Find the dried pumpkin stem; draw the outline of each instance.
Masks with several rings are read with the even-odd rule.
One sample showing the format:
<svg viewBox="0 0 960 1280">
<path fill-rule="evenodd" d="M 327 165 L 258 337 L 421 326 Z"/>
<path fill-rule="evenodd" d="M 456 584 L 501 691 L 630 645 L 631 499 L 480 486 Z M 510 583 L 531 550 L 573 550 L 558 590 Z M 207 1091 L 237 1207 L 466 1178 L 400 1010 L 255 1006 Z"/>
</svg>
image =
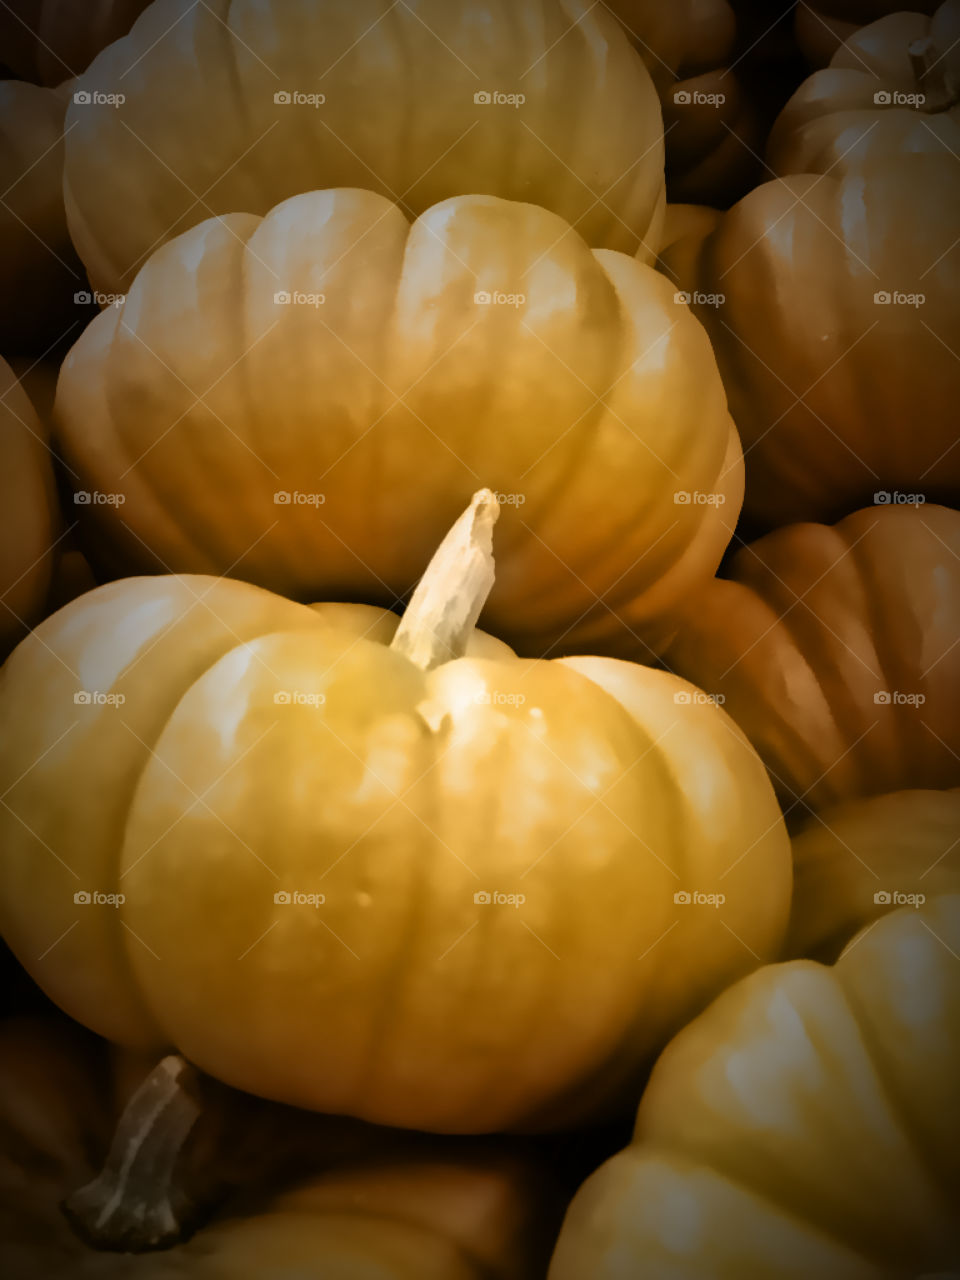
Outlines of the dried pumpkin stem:
<svg viewBox="0 0 960 1280">
<path fill-rule="evenodd" d="M 391 646 L 425 671 L 462 656 L 495 580 L 492 533 L 499 514 L 499 503 L 491 490 L 483 489 L 474 495 L 470 505 L 451 528 L 436 551 L 410 600 Z"/>
<path fill-rule="evenodd" d="M 181 1057 L 172 1054 L 162 1060 L 132 1096 L 118 1124 L 104 1169 L 98 1177 L 66 1199 L 61 1207 L 79 1236 L 98 1249 L 138 1252 L 169 1247 L 182 1239 L 193 1207 L 181 1189 L 178 1173 L 179 1156 L 202 1111 L 197 1088 L 199 1073 Z"/>
<path fill-rule="evenodd" d="M 940 55 L 932 38 L 927 37 L 911 42 L 908 48 L 908 55 L 918 87 L 924 98 L 921 109 L 924 113 L 934 114 L 949 110 L 960 102 L 960 85 L 953 82 L 949 76 L 945 58 Z"/>
</svg>

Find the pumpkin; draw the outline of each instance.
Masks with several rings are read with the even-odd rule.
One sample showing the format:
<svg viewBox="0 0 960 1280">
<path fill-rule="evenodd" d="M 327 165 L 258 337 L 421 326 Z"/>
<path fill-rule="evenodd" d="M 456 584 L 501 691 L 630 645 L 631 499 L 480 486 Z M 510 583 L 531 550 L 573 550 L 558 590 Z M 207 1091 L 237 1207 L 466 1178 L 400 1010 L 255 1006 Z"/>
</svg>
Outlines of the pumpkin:
<svg viewBox="0 0 960 1280">
<path fill-rule="evenodd" d="M 554 1217 L 543 1177 L 532 1158 L 503 1144 L 425 1141 L 416 1135 L 380 1133 L 353 1123 L 272 1111 L 236 1116 L 248 1131 L 233 1156 L 239 1167 L 225 1170 L 222 1156 L 194 1165 L 205 1181 L 223 1175 L 235 1182 L 212 1219 L 191 1238 L 157 1253 L 104 1252 L 74 1233 L 59 1205 L 72 1202 L 106 1155 L 118 1109 L 137 1076 L 136 1065 L 52 1019 L 24 1018 L 0 1023 L 0 1185 L 2 1189 L 0 1265 L 9 1280 L 76 1280 L 78 1276 L 147 1280 L 173 1277 L 243 1280 L 279 1275 L 344 1280 L 531 1280 L 543 1274 L 544 1236 Z M 124 1174 L 121 1189 L 141 1212 L 159 1192 L 160 1166 L 147 1167 L 143 1154 Z M 273 1179 L 279 1144 L 308 1156 L 304 1174 Z"/>
<path fill-rule="evenodd" d="M 657 89 L 664 115 L 667 184 L 673 201 L 729 202 L 743 193 L 757 168 L 758 121 L 736 75 L 726 67 L 734 52 L 737 30 L 735 15 L 727 0 L 683 0 L 667 6 L 652 0 L 612 0 L 608 7 L 617 15 L 645 63 Z"/>
<path fill-rule="evenodd" d="M 829 67 L 815 72 L 788 101 L 774 126 L 768 146 L 768 161 L 776 174 L 828 172 L 862 163 L 864 159 L 928 151 L 945 156 L 960 151 L 960 0 L 947 0 L 932 17 L 906 12 L 892 14 L 855 32 L 834 54 Z"/>
<path fill-rule="evenodd" d="M 45 431 L 31 403 L 8 365 L 0 358 L 0 509 L 3 527 L 0 542 L 0 653 L 5 654 L 31 624 L 41 616 L 51 582 L 54 545 L 57 541 L 59 520 L 50 451 Z"/>
<path fill-rule="evenodd" d="M 341 190 L 295 196 L 263 219 L 250 215 L 207 222 L 155 253 L 142 269 L 123 306 L 108 308 L 88 327 L 63 364 L 56 405 L 59 443 L 89 501 L 84 508 L 115 572 L 229 573 L 303 601 L 343 596 L 391 606 L 406 596 L 437 543 L 480 482 L 494 488 L 508 508 L 500 577 L 484 623 L 528 654 L 662 646 L 673 630 L 671 613 L 688 592 L 711 577 L 732 534 L 741 502 L 742 468 L 739 445 L 707 336 L 659 273 L 622 254 L 593 250 L 560 218 L 538 207 L 478 195 L 436 205 L 411 226 L 399 208 L 371 191 Z"/>
<path fill-rule="evenodd" d="M 868 1280 L 956 1271 L 960 1258 L 960 1228 L 955 1207 L 960 1184 L 960 1111 L 956 1091 L 960 1060 L 960 895 L 933 898 L 918 909 L 903 908 L 857 936 L 832 968 L 804 960 L 765 967 L 729 989 L 665 1048 L 640 1103 L 633 1143 L 591 1176 L 568 1210 L 549 1275 L 551 1280 L 634 1280 L 740 1280 Z"/>
<path fill-rule="evenodd" d="M 683 1020 L 724 984 L 777 951 L 785 929 L 791 878 L 789 843 L 764 767 L 725 712 L 673 675 L 606 658 L 520 661 L 500 642 L 470 632 L 493 577 L 490 545 L 496 498 L 482 490 L 444 541 L 403 617 L 350 604 L 307 608 L 228 578 L 162 577 L 112 583 L 65 607 L 19 646 L 0 673 L 0 715 L 9 727 L 0 754 L 1 932 L 33 977 L 71 1015 L 112 1040 L 145 1049 L 175 1046 L 201 1069 L 239 1089 L 308 1108 L 432 1131 L 473 1132 L 559 1127 L 621 1104 L 638 1072 Z"/>
<path fill-rule="evenodd" d="M 79 74 L 105 45 L 125 34 L 150 0 L 103 0 L 79 5 L 73 0 L 6 0 L 0 8 L 0 43 L 4 49 L 3 60 L 18 77 L 52 86 Z"/>
<path fill-rule="evenodd" d="M 942 0 L 817 0 L 814 4 L 804 0 L 795 8 L 795 35 L 801 49 L 811 64 L 816 67 L 825 67 L 840 46 L 856 35 L 859 28 L 892 14 L 899 14 L 909 6 L 910 10 L 926 14 L 933 14 Z"/>
<path fill-rule="evenodd" d="M 843 944 L 861 927 L 905 903 L 915 905 L 938 893 L 960 892 L 960 790 L 943 791 L 919 790 L 898 792 L 842 803 L 810 817 L 793 838 L 795 883 L 787 954 L 834 958 Z"/>
<path fill-rule="evenodd" d="M 907 155 L 895 160 L 870 162 L 841 176 L 796 175 L 762 185 L 734 206 L 711 233 L 689 248 L 682 239 L 664 253 L 665 267 L 682 290 L 697 294 L 694 309 L 710 334 L 746 455 L 745 515 L 755 530 L 803 520 L 835 520 L 882 492 L 952 502 L 960 495 L 960 450 L 956 444 L 955 406 L 960 390 L 956 298 L 960 283 L 960 259 L 954 212 L 960 201 L 960 171 L 951 156 Z"/>
<path fill-rule="evenodd" d="M 64 94 L 15 80 L 0 80 L 0 243 L 0 289 L 6 301 L 0 318 L 0 350 L 5 356 L 26 352 L 40 354 L 67 331 L 76 315 L 74 294 L 85 289 L 83 272 L 68 235 L 62 190 L 64 143 Z"/>
<path fill-rule="evenodd" d="M 793 818 L 859 797 L 915 788 L 947 788 L 960 785 L 960 728 L 956 719 L 960 680 L 960 513 L 937 506 L 906 507 L 890 505 L 858 511 L 833 526 L 799 525 L 779 530 L 740 550 L 730 561 L 727 578 L 715 580 L 691 605 L 667 659 L 671 668 L 721 699 L 764 759 L 778 792 Z"/>
<path fill-rule="evenodd" d="M 126 36 L 103 51 L 77 84 L 91 101 L 69 109 L 64 191 L 71 233 L 94 284 L 105 293 L 124 293 L 152 249 L 208 217 L 244 211 L 261 215 L 294 194 L 329 187 L 370 188 L 416 215 L 449 196 L 480 192 L 537 203 L 574 222 L 590 244 L 635 252 L 642 242 L 655 257 L 664 197 L 662 123 L 656 92 L 642 62 L 605 6 L 582 0 L 489 0 L 481 6 L 425 0 L 399 5 L 383 0 L 246 0 L 184 8 L 180 0 L 155 0 Z"/>
</svg>

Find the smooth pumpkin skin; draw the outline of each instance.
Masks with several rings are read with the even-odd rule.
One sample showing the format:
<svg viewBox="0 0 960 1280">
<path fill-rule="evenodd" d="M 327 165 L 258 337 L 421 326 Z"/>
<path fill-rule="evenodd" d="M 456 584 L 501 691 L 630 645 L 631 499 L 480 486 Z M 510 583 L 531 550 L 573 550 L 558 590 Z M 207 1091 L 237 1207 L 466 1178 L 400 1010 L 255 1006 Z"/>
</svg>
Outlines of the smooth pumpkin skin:
<svg viewBox="0 0 960 1280">
<path fill-rule="evenodd" d="M 655 257 L 664 198 L 662 124 L 657 95 L 646 69 L 606 7 L 583 0 L 488 0 L 481 6 L 424 0 L 398 6 L 386 0 L 222 0 L 187 7 L 182 0 L 158 0 L 143 13 L 128 36 L 103 50 L 78 83 L 81 90 L 126 96 L 124 102 L 70 108 L 64 190 L 71 233 L 93 282 L 106 292 L 123 293 L 154 248 L 208 217 L 246 211 L 261 215 L 298 192 L 333 187 L 365 187 L 401 203 L 412 216 L 455 194 L 482 192 L 543 205 L 576 224 L 589 243 L 633 253 L 643 241 Z M 475 93 L 524 94 L 524 104 L 475 103 Z M 324 104 L 275 103 L 276 93 L 324 94 Z"/>
<path fill-rule="evenodd" d="M 88 508 L 122 572 L 230 573 L 300 600 L 348 597 L 393 606 L 407 594 L 440 538 L 481 482 L 507 496 L 498 537 L 498 577 L 483 624 L 527 654 L 661 648 L 673 630 L 671 614 L 688 593 L 713 575 L 734 528 L 741 501 L 742 458 L 708 338 L 659 273 L 624 255 L 589 248 L 576 232 L 547 210 L 485 196 L 463 196 L 436 206 L 411 225 L 398 208 L 371 191 L 341 190 L 294 197 L 261 219 L 248 214 L 206 223 L 152 255 L 120 308 L 109 308 L 88 327 L 63 364 L 56 406 L 59 441 L 84 490 L 124 494 L 124 505 Z M 323 494 L 323 506 L 276 505 L 276 491 Z M 476 304 L 476 292 L 524 294 L 523 306 Z M 323 305 L 277 305 L 277 291 L 325 297 Z M 676 492 L 719 494 L 716 505 L 677 504 Z"/>
<path fill-rule="evenodd" d="M 427 674 L 385 644 L 396 620 L 379 610 L 329 605 L 318 612 L 228 579 L 160 577 L 109 584 L 60 610 L 19 647 L 0 673 L 0 712 L 10 728 L 0 753 L 0 784 L 9 790 L 1 819 L 0 922 L 8 943 L 42 987 L 71 1015 L 115 1041 L 145 1048 L 174 1045 L 211 1075 L 268 1098 L 407 1127 L 462 1133 L 562 1126 L 618 1104 L 642 1065 L 712 993 L 781 946 L 792 878 L 789 843 L 764 767 L 726 714 L 670 674 L 599 657 L 532 664 L 479 634 L 465 657 Z M 121 908 L 74 904 L 75 891 L 126 894 Z M 125 695 L 124 704 L 73 705 L 76 689 Z M 275 904 L 278 891 L 325 894 L 322 907 Z M 722 907 L 676 904 L 675 892 L 724 893 Z M 524 894 L 521 906 L 476 903 L 475 893 Z M 319 706 L 292 694 L 325 696 Z"/>
<path fill-rule="evenodd" d="M 5 196 L 0 208 L 0 289 L 5 301 L 0 317 L 0 351 L 5 357 L 20 353 L 43 354 L 47 346 L 67 333 L 77 314 L 73 294 L 86 288 L 83 272 L 67 231 L 63 191 L 65 93 L 14 80 L 0 80 L 0 190 Z"/>
<path fill-rule="evenodd" d="M 941 76 L 951 77 L 960 89 L 960 3 L 948 0 L 931 17 L 918 12 L 897 12 L 856 31 L 832 56 L 829 67 L 815 72 L 797 90 L 778 117 L 769 140 L 767 158 L 774 174 L 839 172 L 862 163 L 866 159 L 927 151 L 945 157 L 960 150 L 960 104 L 937 112 L 894 102 L 894 93 L 914 95 L 922 92 L 908 55 L 910 44 L 929 37 L 934 43 L 933 59 Z M 889 104 L 877 104 L 874 96 L 883 90 L 892 96 Z"/>
<path fill-rule="evenodd" d="M 552 1210 L 534 1162 L 509 1148 L 435 1141 L 432 1146 L 414 1135 L 347 1131 L 342 1122 L 308 1118 L 317 1137 L 315 1172 L 283 1187 L 264 1186 L 254 1163 L 240 1178 L 252 1187 L 245 1204 L 231 1205 L 184 1244 L 154 1254 L 108 1253 L 90 1248 L 74 1235 L 59 1207 L 61 1200 L 93 1178 L 106 1154 L 120 1101 L 149 1068 L 138 1059 L 125 1060 L 63 1022 L 22 1018 L 0 1023 L 0 1184 L 2 1188 L 0 1265 L 7 1280 L 257 1280 L 267 1275 L 304 1280 L 534 1280 L 541 1275 L 540 1242 Z"/>
<path fill-rule="evenodd" d="M 942 0 L 817 0 L 812 4 L 805 1 L 796 5 L 794 24 L 796 40 L 807 59 L 814 67 L 823 68 L 828 64 L 838 48 L 857 33 L 858 29 L 889 15 L 908 10 L 932 15 Z"/>
<path fill-rule="evenodd" d="M 680 240 L 663 254 L 665 268 L 686 291 L 725 295 L 725 305 L 694 307 L 712 340 L 746 458 L 745 514 L 758 531 L 802 520 L 835 520 L 870 501 L 878 490 L 925 495 L 928 501 L 955 502 L 960 492 L 960 449 L 955 449 L 960 367 L 953 355 L 958 339 L 955 301 L 960 284 L 955 212 L 960 200 L 960 170 L 951 156 L 905 155 L 896 160 L 871 162 L 842 176 L 795 175 L 759 186 L 730 210 L 714 231 L 691 246 Z M 876 293 L 925 296 L 921 305 L 875 303 Z"/>
<path fill-rule="evenodd" d="M 794 820 L 844 800 L 911 788 L 949 788 L 960 784 L 960 742 L 956 712 L 960 695 L 960 648 L 955 643 L 960 627 L 960 512 L 930 505 L 916 508 L 885 506 L 860 510 L 833 526 L 799 525 L 779 530 L 742 549 L 730 562 L 728 579 L 717 579 L 691 605 L 667 658 L 670 668 L 718 696 L 764 758 L 777 791 Z M 926 701 L 895 700 L 895 694 Z"/>
<path fill-rule="evenodd" d="M 900 791 L 839 804 L 809 818 L 795 834 L 792 842 L 795 877 L 787 955 L 832 960 L 856 930 L 897 908 L 899 894 L 927 897 L 960 890 L 960 789 Z"/>
<path fill-rule="evenodd" d="M 869 1280 L 955 1272 L 960 1258 L 960 1232 L 955 1207 L 960 1184 L 960 1110 L 956 1094 L 960 1055 L 960 895 L 937 897 L 918 909 L 903 908 L 856 937 L 833 968 L 801 960 L 761 969 L 725 992 L 663 1051 L 641 1101 L 633 1144 L 591 1176 L 571 1204 L 551 1267 L 549 1280 L 630 1280 L 639 1274 L 650 1280 L 809 1280 Z"/>
<path fill-rule="evenodd" d="M 0 9 L 0 44 L 3 48 L 3 61 L 21 78 L 54 87 L 67 78 L 79 75 L 106 45 L 128 32 L 135 18 L 145 9 L 150 0 L 85 0 L 82 5 L 73 0 L 8 0 Z"/>
<path fill-rule="evenodd" d="M 0 357 L 0 511 L 3 525 L 0 540 L 0 655 L 5 655 L 26 629 L 40 618 L 50 587 L 53 568 L 53 552 L 60 523 L 47 433 L 9 365 Z"/>
</svg>

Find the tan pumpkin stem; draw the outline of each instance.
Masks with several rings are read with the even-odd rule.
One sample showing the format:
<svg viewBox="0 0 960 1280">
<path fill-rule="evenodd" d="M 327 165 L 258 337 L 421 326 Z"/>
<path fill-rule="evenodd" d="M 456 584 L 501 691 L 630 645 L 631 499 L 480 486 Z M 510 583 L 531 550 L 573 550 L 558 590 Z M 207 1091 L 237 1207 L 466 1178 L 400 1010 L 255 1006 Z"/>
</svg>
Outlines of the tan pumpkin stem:
<svg viewBox="0 0 960 1280">
<path fill-rule="evenodd" d="M 183 1239 L 193 1210 L 178 1178 L 179 1156 L 202 1111 L 198 1090 L 199 1073 L 180 1056 L 171 1055 L 163 1059 L 133 1094 L 118 1124 L 104 1169 L 98 1177 L 66 1199 L 61 1207 L 79 1236 L 98 1249 L 137 1252 L 165 1248 Z"/>
<path fill-rule="evenodd" d="M 492 533 L 499 514 L 499 504 L 493 492 L 484 488 L 474 495 L 470 505 L 447 533 L 431 560 L 412 596 L 390 647 L 405 655 L 425 672 L 462 656 L 495 580 Z"/>
<path fill-rule="evenodd" d="M 927 37 L 911 42 L 908 48 L 908 55 L 919 90 L 924 94 L 924 101 L 920 109 L 925 113 L 934 114 L 949 110 L 960 102 L 960 87 L 949 78 L 945 58 L 940 55 L 932 38 Z"/>
</svg>

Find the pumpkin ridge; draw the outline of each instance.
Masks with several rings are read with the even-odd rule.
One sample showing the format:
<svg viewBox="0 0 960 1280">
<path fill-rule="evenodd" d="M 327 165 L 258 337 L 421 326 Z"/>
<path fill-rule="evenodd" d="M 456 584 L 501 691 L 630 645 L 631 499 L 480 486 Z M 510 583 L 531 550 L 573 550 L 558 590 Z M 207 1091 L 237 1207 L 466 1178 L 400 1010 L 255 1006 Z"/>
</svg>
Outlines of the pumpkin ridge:
<svg viewBox="0 0 960 1280">
<path fill-rule="evenodd" d="M 130 821 L 144 775 L 153 758 L 161 738 L 171 720 L 189 693 L 216 665 L 235 651 L 291 628 L 269 629 L 240 641 L 232 634 L 232 642 L 201 670 L 190 683 L 177 691 L 151 742 L 142 745 L 143 757 L 135 779 L 131 783 L 119 832 L 114 847 L 114 874 L 112 882 L 119 892 L 125 870 L 125 857 Z M 135 963 L 130 959 L 133 945 L 142 945 L 129 929 L 122 928 L 123 911 L 122 906 L 117 912 L 113 933 L 116 948 L 125 960 L 125 977 L 128 988 L 136 995 L 150 1022 L 167 1036 L 167 1030 L 137 976 Z M 304 606 L 305 612 L 313 622 L 304 630 L 323 629 L 319 618 Z M 202 607 L 199 600 L 189 608 Z M 178 618 L 169 626 L 176 626 L 182 619 Z M 165 1044 L 172 1043 L 166 1038 Z"/>
<path fill-rule="evenodd" d="M 869 1068 L 872 1083 L 890 1121 L 916 1161 L 917 1168 L 923 1169 L 922 1153 L 917 1150 L 913 1133 L 903 1134 L 902 1114 L 897 1105 L 898 1100 L 889 1090 L 846 988 L 836 973 L 837 966 L 809 960 L 783 961 L 757 970 L 721 994 L 707 1010 L 707 1015 L 723 1001 L 732 1006 L 736 995 L 744 989 L 744 984 L 758 981 L 773 982 L 773 975 L 803 969 L 818 973 L 820 980 L 829 982 L 856 1032 L 864 1064 Z M 791 1199 L 798 1190 L 787 1178 L 786 1185 L 773 1185 L 762 1170 L 754 1168 L 735 1171 L 721 1161 L 715 1162 L 696 1147 L 685 1142 L 668 1149 L 662 1137 L 652 1139 L 644 1137 L 643 1125 L 644 1107 L 642 1098 L 633 1141 L 638 1153 L 657 1146 L 675 1160 L 679 1155 L 695 1164 L 714 1172 L 775 1207 L 788 1217 L 792 1217 Z M 822 1216 L 825 1205 L 822 1199 L 816 1206 L 808 1199 L 805 1204 L 803 1222 L 813 1225 L 822 1236 L 858 1253 L 880 1267 L 890 1264 L 883 1242 L 870 1240 L 868 1231 L 840 1236 Z M 811 1028 L 809 1016 L 791 998 L 790 1006 L 808 1036 Z M 655 1067 L 655 1072 L 664 1070 L 669 1058 L 670 1045 Z M 672 1134 L 668 1127 L 664 1133 L 668 1140 Z M 817 1047 L 817 1056 L 822 1056 L 823 1050 Z"/>
</svg>

